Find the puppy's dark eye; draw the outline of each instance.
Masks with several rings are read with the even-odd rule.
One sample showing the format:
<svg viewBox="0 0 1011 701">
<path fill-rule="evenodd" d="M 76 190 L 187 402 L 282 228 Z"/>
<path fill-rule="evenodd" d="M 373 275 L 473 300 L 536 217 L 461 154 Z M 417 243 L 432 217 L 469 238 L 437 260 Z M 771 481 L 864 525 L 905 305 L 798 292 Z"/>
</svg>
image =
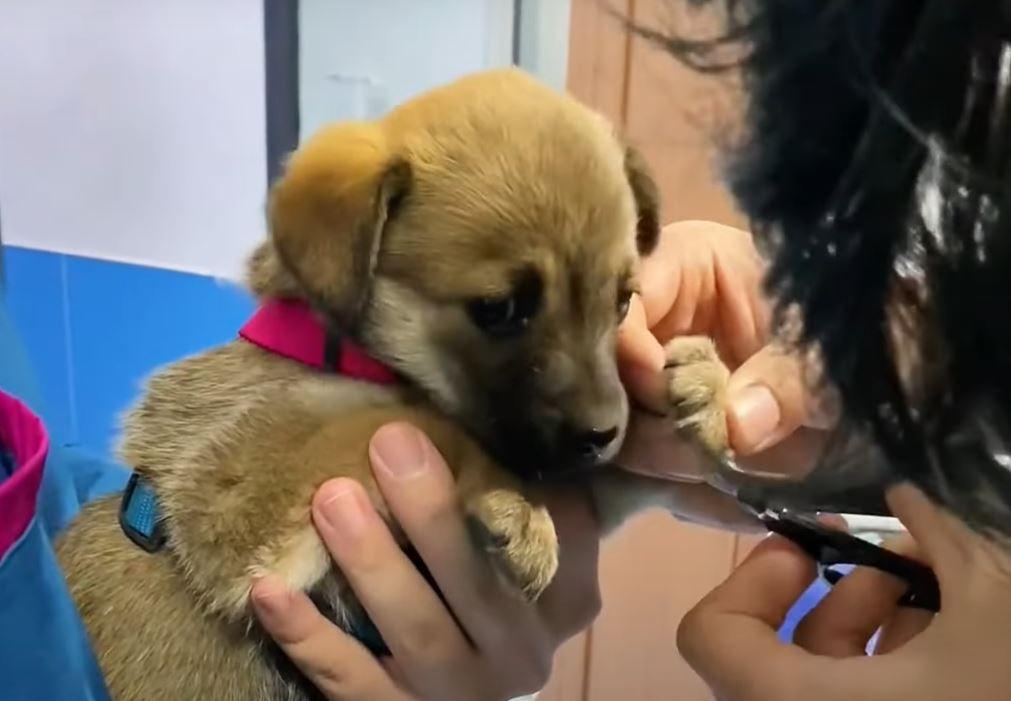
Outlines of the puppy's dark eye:
<svg viewBox="0 0 1011 701">
<path fill-rule="evenodd" d="M 468 311 L 473 322 L 485 332 L 495 336 L 507 336 L 520 332 L 530 320 L 518 315 L 515 296 L 502 299 L 480 299 L 474 300 L 468 304 Z"/>
<path fill-rule="evenodd" d="M 619 291 L 617 302 L 617 311 L 619 323 L 624 320 L 629 310 L 632 292 L 627 290 Z"/>
<path fill-rule="evenodd" d="M 512 295 L 500 298 L 478 298 L 467 303 L 467 311 L 474 324 L 489 336 L 497 338 L 505 338 L 518 335 L 524 331 L 537 311 L 541 295 L 541 284 L 540 277 L 531 271 L 520 275 Z"/>
</svg>

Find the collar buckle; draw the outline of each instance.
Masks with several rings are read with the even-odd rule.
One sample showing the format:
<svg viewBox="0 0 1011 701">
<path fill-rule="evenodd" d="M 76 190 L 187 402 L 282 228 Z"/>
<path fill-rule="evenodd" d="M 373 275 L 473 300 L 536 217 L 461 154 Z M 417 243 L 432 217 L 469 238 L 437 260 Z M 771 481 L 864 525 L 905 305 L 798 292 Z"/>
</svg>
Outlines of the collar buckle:
<svg viewBox="0 0 1011 701">
<path fill-rule="evenodd" d="M 161 549 L 167 540 L 156 495 L 152 486 L 147 479 L 135 471 L 131 476 L 122 496 L 119 513 L 119 523 L 126 536 L 133 542 L 148 553 L 154 553 Z"/>
</svg>

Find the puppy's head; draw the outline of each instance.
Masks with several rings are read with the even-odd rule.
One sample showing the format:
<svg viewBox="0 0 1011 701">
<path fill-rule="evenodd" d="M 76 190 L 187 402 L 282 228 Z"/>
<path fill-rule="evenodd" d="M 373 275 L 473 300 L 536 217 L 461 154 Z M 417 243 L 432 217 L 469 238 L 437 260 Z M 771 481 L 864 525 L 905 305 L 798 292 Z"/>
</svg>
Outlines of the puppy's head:
<svg viewBox="0 0 1011 701">
<path fill-rule="evenodd" d="M 615 335 L 634 287 L 638 256 L 651 250 L 658 235 L 657 193 L 640 157 L 617 140 L 611 127 L 599 116 L 512 69 L 471 76 L 405 104 L 377 123 L 342 125 L 323 131 L 297 152 L 271 195 L 272 242 L 254 256 L 253 283 L 258 294 L 306 296 L 337 325 L 427 393 L 437 406 L 469 428 L 501 462 L 518 471 L 545 472 L 608 460 L 615 454 L 624 435 L 629 407 L 615 367 Z"/>
</svg>

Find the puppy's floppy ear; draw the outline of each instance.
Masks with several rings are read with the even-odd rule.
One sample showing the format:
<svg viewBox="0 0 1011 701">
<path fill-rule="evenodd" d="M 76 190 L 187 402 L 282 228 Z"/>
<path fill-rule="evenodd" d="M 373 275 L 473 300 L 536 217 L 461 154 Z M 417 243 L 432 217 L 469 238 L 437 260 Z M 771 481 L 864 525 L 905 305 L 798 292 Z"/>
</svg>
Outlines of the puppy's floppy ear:
<svg viewBox="0 0 1011 701">
<path fill-rule="evenodd" d="M 300 288 L 299 283 L 282 264 L 272 241 L 268 240 L 256 248 L 247 261 L 246 278 L 247 285 L 256 297 L 261 300 L 269 298 L 277 299 L 296 298 L 305 298 L 305 293 Z"/>
<path fill-rule="evenodd" d="M 660 234 L 660 201 L 659 190 L 653 178 L 648 165 L 639 151 L 633 147 L 625 145 L 625 171 L 635 199 L 638 217 L 636 243 L 640 255 L 645 256 L 652 252 L 656 245 Z"/>
<path fill-rule="evenodd" d="M 382 237 L 390 216 L 407 191 L 410 179 L 410 169 L 406 161 L 391 153 L 381 129 L 371 124 L 342 124 L 324 130 L 311 139 L 292 156 L 282 177 L 272 189 L 269 215 L 274 248 L 284 268 L 302 288 L 311 301 L 319 305 L 348 331 L 354 328 L 368 299 Z"/>
</svg>

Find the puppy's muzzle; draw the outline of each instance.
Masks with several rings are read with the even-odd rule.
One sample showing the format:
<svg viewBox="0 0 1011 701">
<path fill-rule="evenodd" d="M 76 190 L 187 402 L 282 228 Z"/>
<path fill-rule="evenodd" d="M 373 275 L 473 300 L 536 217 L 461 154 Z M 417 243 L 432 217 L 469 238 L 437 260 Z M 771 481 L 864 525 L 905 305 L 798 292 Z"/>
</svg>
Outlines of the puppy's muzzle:
<svg viewBox="0 0 1011 701">
<path fill-rule="evenodd" d="M 594 464 L 599 462 L 617 438 L 619 431 L 618 426 L 611 426 L 607 428 L 585 428 L 568 426 L 563 430 L 562 443 L 562 449 L 575 461 L 588 464 Z"/>
</svg>

